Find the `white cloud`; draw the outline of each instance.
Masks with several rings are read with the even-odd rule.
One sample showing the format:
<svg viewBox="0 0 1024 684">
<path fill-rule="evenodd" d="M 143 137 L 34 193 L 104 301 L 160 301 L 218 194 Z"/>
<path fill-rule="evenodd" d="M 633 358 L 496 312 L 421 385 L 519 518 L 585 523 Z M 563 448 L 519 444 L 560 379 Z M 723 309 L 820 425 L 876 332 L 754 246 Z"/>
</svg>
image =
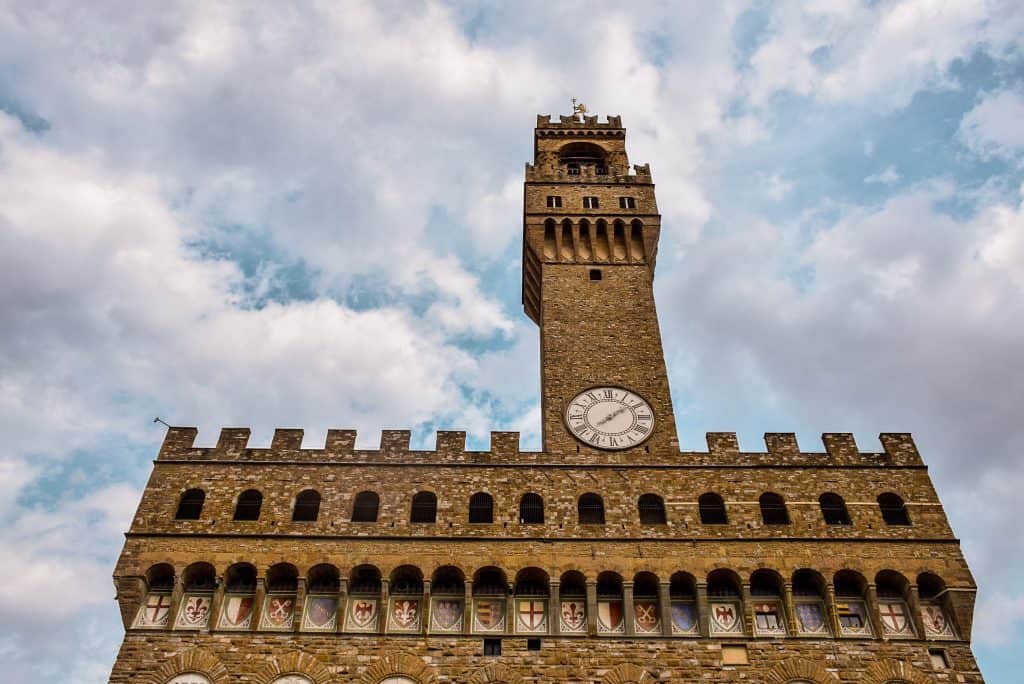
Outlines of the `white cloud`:
<svg viewBox="0 0 1024 684">
<path fill-rule="evenodd" d="M 890 165 L 880 172 L 865 177 L 863 182 L 866 184 L 873 184 L 892 185 L 900 181 L 901 175 L 896 171 L 895 167 Z"/>
<path fill-rule="evenodd" d="M 994 156 L 1013 158 L 1024 152 L 1024 128 L 1021 124 L 1024 119 L 1024 93 L 1017 90 L 1004 90 L 986 96 L 969 112 L 962 119 L 959 129 L 959 135 L 964 144 L 977 154 L 986 157 Z"/>
<path fill-rule="evenodd" d="M 946 70 L 955 59 L 968 59 L 976 49 L 998 56 L 1017 45 L 1024 21 L 1015 2 L 972 0 L 939 3 L 934 0 L 904 0 L 895 2 L 870 4 L 849 2 L 785 3 L 774 7 L 770 36 L 751 57 L 753 72 L 747 81 L 751 97 L 755 103 L 766 103 L 775 93 L 786 91 L 834 103 L 885 110 L 905 106 L 915 92 L 926 87 L 955 87 Z"/>
<path fill-rule="evenodd" d="M 774 173 L 765 179 L 765 192 L 768 197 L 775 201 L 780 201 L 786 197 L 793 190 L 794 184 L 779 173 Z"/>
</svg>

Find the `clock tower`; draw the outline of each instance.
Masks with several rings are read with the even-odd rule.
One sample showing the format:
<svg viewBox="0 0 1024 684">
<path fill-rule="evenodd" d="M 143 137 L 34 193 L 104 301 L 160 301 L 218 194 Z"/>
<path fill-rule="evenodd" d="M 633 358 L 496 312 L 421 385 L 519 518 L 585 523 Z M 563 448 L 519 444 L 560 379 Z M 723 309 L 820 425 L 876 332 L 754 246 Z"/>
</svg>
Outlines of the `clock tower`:
<svg viewBox="0 0 1024 684">
<path fill-rule="evenodd" d="M 576 113 L 553 122 L 550 116 L 538 116 L 534 140 L 534 162 L 526 166 L 524 199 L 523 300 L 525 311 L 540 327 L 543 448 L 548 453 L 581 453 L 593 455 L 657 449 L 678 451 L 678 442 L 653 292 L 653 279 L 661 223 L 649 166 L 629 166 L 621 117 L 611 116 L 602 124 L 578 106 Z"/>
</svg>

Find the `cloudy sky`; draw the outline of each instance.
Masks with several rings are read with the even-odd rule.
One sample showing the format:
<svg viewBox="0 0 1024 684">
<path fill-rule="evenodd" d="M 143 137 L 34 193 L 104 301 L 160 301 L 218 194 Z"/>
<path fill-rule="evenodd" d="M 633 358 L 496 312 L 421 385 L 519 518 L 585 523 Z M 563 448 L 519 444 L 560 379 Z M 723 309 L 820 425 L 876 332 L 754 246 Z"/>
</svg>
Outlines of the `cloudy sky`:
<svg viewBox="0 0 1024 684">
<path fill-rule="evenodd" d="M 764 431 L 796 431 L 806 450 L 820 450 L 821 431 L 853 431 L 863 449 L 877 449 L 881 431 L 913 431 L 981 587 L 974 643 L 989 682 L 1013 682 L 1024 640 L 1024 540 L 1016 511 L 1024 481 L 1024 184 L 1024 12 L 1016 1 L 951 0 L 680 3 L 432 3 L 158 3 L 0 0 L 0 539 L 1 653 L 10 681 L 104 682 L 122 634 L 109 574 L 163 433 L 152 417 L 200 428 L 199 444 L 213 445 L 221 425 L 250 425 L 255 445 L 267 445 L 275 426 L 305 427 L 307 446 L 322 445 L 327 427 L 358 427 L 360 446 L 375 447 L 383 427 L 412 427 L 416 446 L 430 446 L 437 427 L 468 429 L 471 443 L 485 448 L 491 429 L 520 429 L 527 449 L 539 446 L 537 331 L 519 306 L 521 185 L 536 113 L 566 114 L 575 95 L 597 113 L 623 115 L 632 162 L 651 162 L 664 218 L 656 291 L 683 448 L 703 449 L 707 430 L 736 430 L 745 449 L 761 450 Z"/>
</svg>

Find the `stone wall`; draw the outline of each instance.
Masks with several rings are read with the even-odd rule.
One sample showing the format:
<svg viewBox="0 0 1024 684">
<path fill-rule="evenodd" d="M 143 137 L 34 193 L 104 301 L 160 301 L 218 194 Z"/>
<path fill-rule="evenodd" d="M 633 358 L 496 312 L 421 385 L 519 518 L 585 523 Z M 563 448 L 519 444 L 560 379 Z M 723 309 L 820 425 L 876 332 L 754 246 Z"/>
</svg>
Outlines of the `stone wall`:
<svg viewBox="0 0 1024 684">
<path fill-rule="evenodd" d="M 213 683 L 242 682 L 269 684 L 279 673 L 303 673 L 316 684 L 375 684 L 390 675 L 407 675 L 421 684 L 504 682 L 508 684 L 542 683 L 619 684 L 626 682 L 720 683 L 745 681 L 770 684 L 782 684 L 797 678 L 820 684 L 847 682 L 883 684 L 897 678 L 914 684 L 943 683 L 979 684 L 982 680 L 970 649 L 964 644 L 949 644 L 945 650 L 953 668 L 935 671 L 930 664 L 926 645 L 918 642 L 850 641 L 840 644 L 819 640 L 769 640 L 745 641 L 750 665 L 722 665 L 721 640 L 543 638 L 539 651 L 528 651 L 526 638 L 503 638 L 501 657 L 483 656 L 482 638 L 399 636 L 378 637 L 257 634 L 253 635 L 149 633 L 131 633 L 125 638 L 110 682 L 163 684 L 175 669 L 208 673 Z"/>
</svg>

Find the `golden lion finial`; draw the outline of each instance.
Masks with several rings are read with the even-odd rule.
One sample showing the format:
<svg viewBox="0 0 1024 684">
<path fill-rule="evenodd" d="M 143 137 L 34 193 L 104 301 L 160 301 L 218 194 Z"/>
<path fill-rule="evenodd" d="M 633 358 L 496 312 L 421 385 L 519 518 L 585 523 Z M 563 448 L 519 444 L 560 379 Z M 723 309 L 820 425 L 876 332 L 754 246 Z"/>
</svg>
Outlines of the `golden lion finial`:
<svg viewBox="0 0 1024 684">
<path fill-rule="evenodd" d="M 587 112 L 585 104 L 581 103 L 577 104 L 577 98 L 573 97 L 572 99 L 573 115 L 574 117 L 578 116 L 582 119 Z"/>
</svg>

